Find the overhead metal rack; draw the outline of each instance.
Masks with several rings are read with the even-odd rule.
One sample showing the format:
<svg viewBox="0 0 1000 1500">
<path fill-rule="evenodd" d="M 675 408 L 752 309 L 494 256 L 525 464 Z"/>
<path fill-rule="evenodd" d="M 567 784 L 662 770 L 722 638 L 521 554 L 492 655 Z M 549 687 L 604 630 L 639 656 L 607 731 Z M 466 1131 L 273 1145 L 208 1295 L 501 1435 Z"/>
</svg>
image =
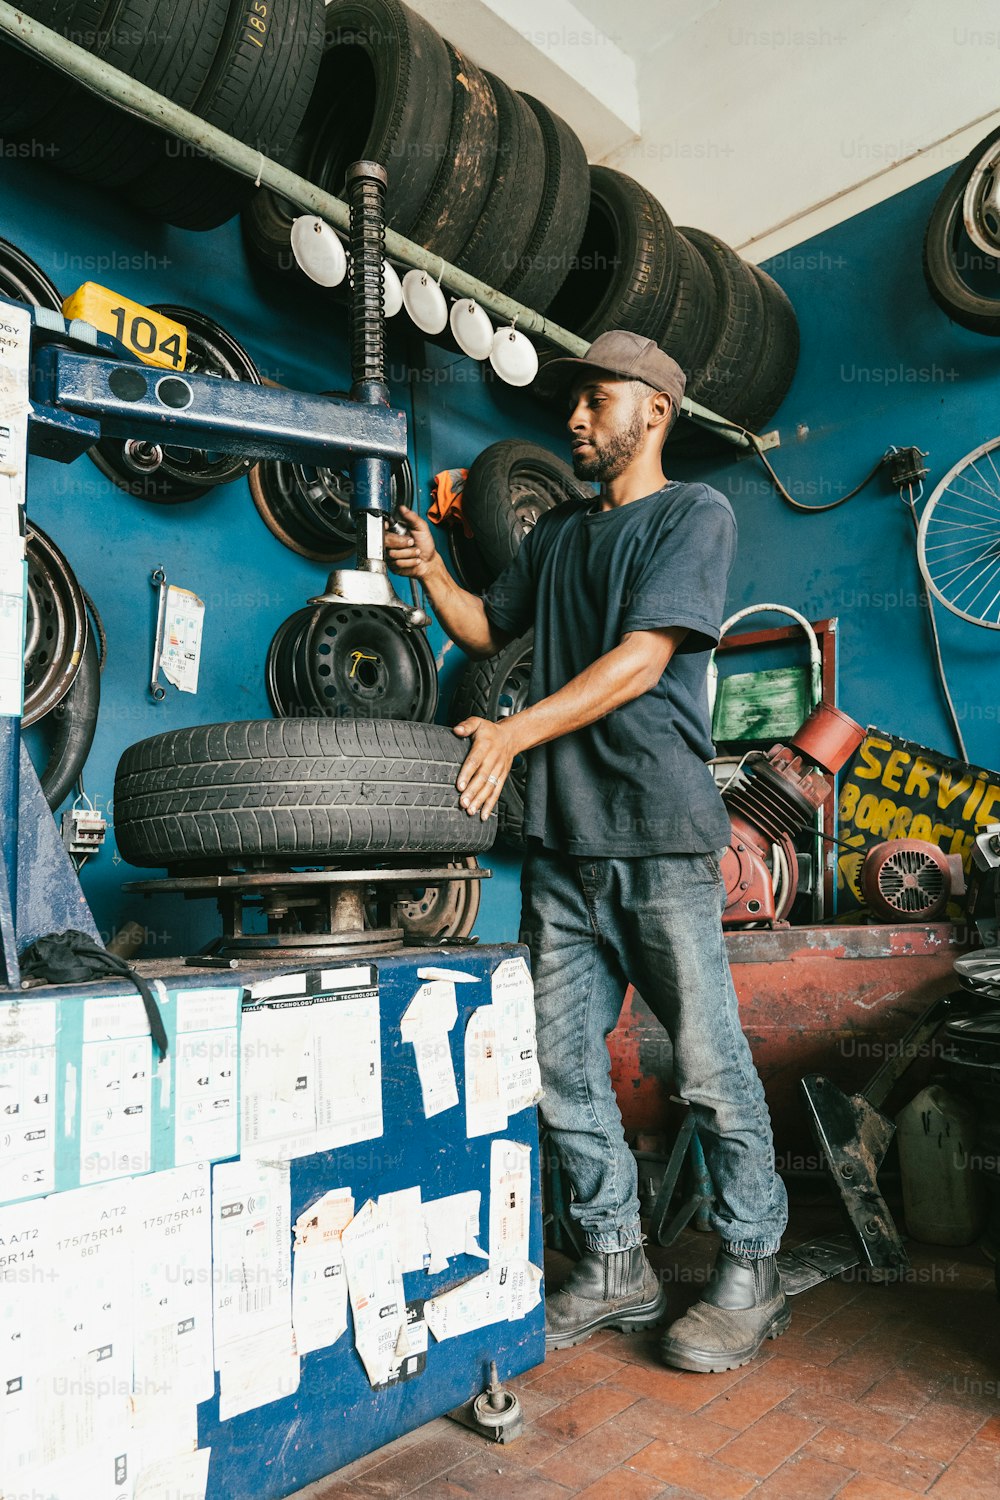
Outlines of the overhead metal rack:
<svg viewBox="0 0 1000 1500">
<path fill-rule="evenodd" d="M 315 214 L 346 235 L 350 227 L 350 205 L 174 103 L 4 1 L 0 0 L 0 32 L 22 49 L 37 56 L 109 102 L 199 148 L 211 158 L 260 187 L 270 188 L 307 213 Z M 516 321 L 520 331 L 540 337 L 571 355 L 584 356 L 590 346 L 587 341 L 389 228 L 384 239 L 388 258 L 426 272 L 457 297 L 471 297 L 498 319 Z M 754 436 L 686 396 L 682 402 L 682 414 L 736 447 L 759 451 L 777 444 L 777 434 Z"/>
</svg>

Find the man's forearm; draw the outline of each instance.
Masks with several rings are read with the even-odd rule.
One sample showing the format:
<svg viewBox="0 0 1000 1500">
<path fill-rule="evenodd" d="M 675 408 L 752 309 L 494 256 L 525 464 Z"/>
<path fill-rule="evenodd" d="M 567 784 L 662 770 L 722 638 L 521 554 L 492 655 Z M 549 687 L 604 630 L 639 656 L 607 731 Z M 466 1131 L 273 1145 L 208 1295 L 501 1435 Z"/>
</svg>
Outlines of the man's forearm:
<svg viewBox="0 0 1000 1500">
<path fill-rule="evenodd" d="M 479 657 L 490 657 L 501 649 L 507 638 L 493 631 L 481 599 L 461 588 L 452 578 L 438 554 L 421 580 L 437 618 L 445 631 L 468 655 Z"/>
<path fill-rule="evenodd" d="M 517 751 L 525 751 L 587 726 L 652 689 L 659 680 L 671 656 L 686 633 L 684 629 L 656 632 L 661 639 L 660 649 L 651 651 L 648 638 L 628 637 L 552 695 L 505 720 L 505 726 L 516 742 Z"/>
</svg>

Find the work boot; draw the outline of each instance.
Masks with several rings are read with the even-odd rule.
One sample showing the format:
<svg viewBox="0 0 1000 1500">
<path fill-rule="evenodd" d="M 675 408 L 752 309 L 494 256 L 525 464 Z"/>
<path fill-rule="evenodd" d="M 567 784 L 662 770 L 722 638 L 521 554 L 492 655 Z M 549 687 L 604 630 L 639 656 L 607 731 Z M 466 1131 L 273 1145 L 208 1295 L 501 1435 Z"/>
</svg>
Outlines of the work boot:
<svg viewBox="0 0 1000 1500">
<path fill-rule="evenodd" d="M 608 1327 L 630 1332 L 657 1322 L 665 1309 L 666 1297 L 658 1278 L 646 1258 L 640 1245 L 633 1248 L 608 1252 L 587 1250 L 573 1268 L 562 1288 L 546 1300 L 546 1350 L 567 1348 L 581 1343 L 601 1328 Z"/>
<path fill-rule="evenodd" d="M 764 1340 L 776 1338 L 787 1329 L 792 1315 L 781 1287 L 775 1255 L 757 1258 L 737 1256 L 721 1248 L 704 1296 L 666 1330 L 661 1346 L 661 1357 L 668 1366 L 696 1372 L 721 1372 L 744 1366 L 755 1356 Z"/>
</svg>

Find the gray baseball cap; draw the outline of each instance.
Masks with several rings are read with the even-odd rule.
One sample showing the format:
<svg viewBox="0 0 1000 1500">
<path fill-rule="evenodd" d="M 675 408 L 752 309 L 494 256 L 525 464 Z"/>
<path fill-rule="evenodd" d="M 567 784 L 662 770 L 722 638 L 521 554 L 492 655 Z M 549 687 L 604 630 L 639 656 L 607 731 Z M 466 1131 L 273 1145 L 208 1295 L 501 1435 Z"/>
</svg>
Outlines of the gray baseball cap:
<svg viewBox="0 0 1000 1500">
<path fill-rule="evenodd" d="M 686 376 L 680 365 L 651 339 L 625 330 L 610 330 L 598 336 L 590 346 L 585 357 L 562 357 L 541 368 L 535 383 L 544 395 L 560 395 L 587 370 L 621 379 L 644 382 L 655 391 L 667 393 L 675 407 L 679 409 L 686 385 Z"/>
</svg>

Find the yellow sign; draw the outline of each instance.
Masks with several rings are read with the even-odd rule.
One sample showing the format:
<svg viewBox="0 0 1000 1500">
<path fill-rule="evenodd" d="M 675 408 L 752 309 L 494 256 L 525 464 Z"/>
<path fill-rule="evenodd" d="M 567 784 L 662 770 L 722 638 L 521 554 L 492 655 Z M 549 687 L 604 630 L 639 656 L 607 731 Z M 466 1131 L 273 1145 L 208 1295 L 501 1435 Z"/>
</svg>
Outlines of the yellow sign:
<svg viewBox="0 0 1000 1500">
<path fill-rule="evenodd" d="M 959 853 L 967 870 L 975 837 L 984 827 L 1000 821 L 1000 774 L 956 760 L 922 746 L 870 727 L 862 745 L 840 775 L 839 830 L 842 841 L 856 848 L 858 853 L 838 852 L 838 889 L 860 900 L 859 876 L 866 851 L 883 840 L 911 838 L 932 842 L 947 854 Z"/>
<path fill-rule="evenodd" d="M 187 350 L 187 330 L 183 324 L 93 282 L 86 282 L 64 300 L 62 310 L 67 319 L 78 318 L 89 323 L 101 332 L 114 336 L 141 360 L 147 364 L 177 370 L 184 370 Z"/>
</svg>

